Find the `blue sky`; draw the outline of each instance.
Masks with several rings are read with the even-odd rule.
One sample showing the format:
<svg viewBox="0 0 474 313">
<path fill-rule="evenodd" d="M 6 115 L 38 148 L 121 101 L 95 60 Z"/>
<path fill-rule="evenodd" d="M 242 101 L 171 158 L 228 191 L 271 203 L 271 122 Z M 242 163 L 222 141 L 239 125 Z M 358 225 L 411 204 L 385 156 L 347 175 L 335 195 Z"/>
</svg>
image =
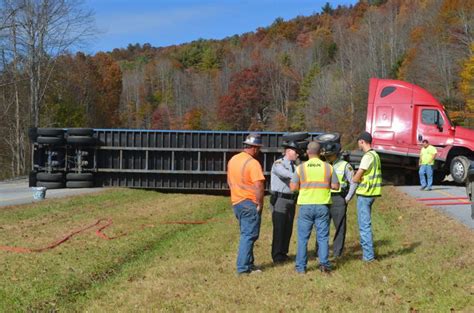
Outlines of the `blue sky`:
<svg viewBox="0 0 474 313">
<path fill-rule="evenodd" d="M 85 52 L 94 53 L 98 51 L 109 51 L 115 48 L 125 47 L 130 43 L 150 43 L 154 46 L 166 46 L 188 42 L 199 38 L 210 39 L 221 39 L 228 36 L 253 31 L 257 28 L 270 25 L 278 17 L 283 17 L 286 21 L 299 15 L 310 15 L 320 11 L 327 0 L 203 0 L 95 0 L 86 0 L 84 4 L 95 12 L 96 22 L 99 32 L 96 39 L 86 48 Z M 340 5 L 356 4 L 356 0 L 341 0 L 337 1 L 329 1 L 333 7 Z"/>
</svg>

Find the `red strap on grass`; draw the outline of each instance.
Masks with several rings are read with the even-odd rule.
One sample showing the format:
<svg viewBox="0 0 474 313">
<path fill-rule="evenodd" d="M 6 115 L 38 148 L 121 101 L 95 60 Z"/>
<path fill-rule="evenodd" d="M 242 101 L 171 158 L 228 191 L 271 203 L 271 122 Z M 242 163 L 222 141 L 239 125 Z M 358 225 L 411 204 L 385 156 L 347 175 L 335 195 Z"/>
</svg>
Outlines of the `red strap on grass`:
<svg viewBox="0 0 474 313">
<path fill-rule="evenodd" d="M 457 200 L 469 200 L 469 198 L 467 197 L 438 197 L 436 198 L 419 198 L 415 200 L 420 201 L 440 201 Z"/>
<path fill-rule="evenodd" d="M 100 224 L 104 221 L 107 221 L 107 219 L 100 219 L 95 222 L 80 229 L 73 231 L 67 235 L 52 243 L 45 247 L 39 248 L 30 248 L 18 247 L 4 246 L 0 246 L 0 250 L 4 251 L 8 251 L 12 252 L 21 253 L 44 252 L 44 251 L 53 249 L 65 242 L 67 241 L 74 236 Z"/>
<path fill-rule="evenodd" d="M 128 235 L 128 233 L 122 233 L 119 235 L 112 237 L 107 236 L 103 231 L 105 229 L 111 226 L 113 223 L 112 219 L 108 218 L 102 218 L 93 223 L 81 228 L 74 231 L 54 242 L 45 247 L 39 248 L 28 248 L 20 247 L 4 246 L 0 246 L 0 251 L 5 251 L 19 253 L 25 253 L 42 252 L 53 249 L 57 247 L 67 241 L 74 236 L 92 228 L 99 226 L 95 233 L 98 237 L 107 240 L 111 240 L 119 238 Z M 198 221 L 171 221 L 158 223 L 164 225 L 174 224 L 187 225 L 199 225 L 209 223 L 217 220 L 202 220 Z M 142 225 L 141 230 L 146 228 L 155 227 L 155 225 Z"/>
<path fill-rule="evenodd" d="M 470 205 L 470 203 L 468 202 L 437 202 L 435 203 L 424 203 L 425 205 L 430 206 L 440 206 L 457 205 Z"/>
</svg>

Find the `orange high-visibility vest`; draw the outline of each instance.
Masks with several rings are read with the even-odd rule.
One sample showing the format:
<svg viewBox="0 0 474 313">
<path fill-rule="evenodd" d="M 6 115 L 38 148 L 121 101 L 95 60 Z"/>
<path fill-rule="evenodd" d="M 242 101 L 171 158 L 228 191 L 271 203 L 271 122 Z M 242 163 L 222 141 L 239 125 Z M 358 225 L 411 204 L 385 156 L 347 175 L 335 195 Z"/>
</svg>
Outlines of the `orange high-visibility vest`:
<svg viewBox="0 0 474 313">
<path fill-rule="evenodd" d="M 259 162 L 247 153 L 242 152 L 230 158 L 227 168 L 227 180 L 231 193 L 231 201 L 234 205 L 244 200 L 250 200 L 257 204 L 256 194 L 257 190 L 254 184 L 256 181 L 265 180 L 261 166 Z"/>
</svg>

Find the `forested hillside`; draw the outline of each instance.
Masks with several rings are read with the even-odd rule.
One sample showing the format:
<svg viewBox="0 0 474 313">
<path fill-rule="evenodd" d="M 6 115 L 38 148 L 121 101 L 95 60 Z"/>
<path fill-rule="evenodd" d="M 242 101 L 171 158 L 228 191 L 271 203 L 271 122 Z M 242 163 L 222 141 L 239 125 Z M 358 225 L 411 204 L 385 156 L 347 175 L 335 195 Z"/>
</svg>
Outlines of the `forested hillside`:
<svg viewBox="0 0 474 313">
<path fill-rule="evenodd" d="M 353 7 L 332 7 L 328 4 L 317 14 L 296 17 L 288 22 L 278 17 L 271 25 L 262 27 L 253 32 L 232 36 L 222 40 L 199 40 L 178 46 L 158 47 L 137 44 L 94 55 L 60 53 L 56 56 L 46 55 L 42 57 L 55 64 L 50 70 L 37 75 L 49 75 L 45 81 L 43 97 L 39 98 L 37 119 L 32 117 L 30 74 L 17 64 L 22 58 L 4 58 L 0 103 L 0 166 L 3 177 L 21 174 L 27 170 L 28 156 L 27 128 L 31 125 L 46 127 L 115 127 L 161 129 L 195 129 L 291 131 L 303 130 L 336 131 L 343 133 L 345 142 L 353 139 L 353 135 L 364 128 L 369 77 L 401 79 L 424 87 L 437 97 L 448 109 L 457 123 L 473 127 L 472 116 L 474 109 L 474 2 L 459 0 L 390 0 L 386 1 L 361 1 Z"/>
</svg>

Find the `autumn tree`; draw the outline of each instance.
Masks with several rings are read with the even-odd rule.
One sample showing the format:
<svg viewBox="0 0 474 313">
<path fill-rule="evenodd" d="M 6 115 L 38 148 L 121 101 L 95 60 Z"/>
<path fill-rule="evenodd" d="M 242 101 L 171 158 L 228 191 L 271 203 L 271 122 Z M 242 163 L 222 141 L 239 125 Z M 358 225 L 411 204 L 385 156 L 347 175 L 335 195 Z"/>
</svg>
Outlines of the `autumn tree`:
<svg viewBox="0 0 474 313">
<path fill-rule="evenodd" d="M 92 62 L 94 63 L 97 75 L 97 94 L 98 94 L 95 106 L 95 118 L 92 122 L 95 127 L 117 127 L 120 125 L 119 106 L 122 87 L 122 74 L 119 65 L 114 61 L 110 55 L 103 53 L 98 53 L 92 58 Z"/>
<path fill-rule="evenodd" d="M 315 79 L 320 72 L 320 66 L 318 62 L 314 62 L 305 76 L 300 86 L 298 94 L 298 100 L 294 102 L 292 107 L 291 116 L 290 129 L 295 131 L 304 130 L 306 126 L 305 112 L 309 105 L 309 99 L 314 82 Z"/>
<path fill-rule="evenodd" d="M 326 2 L 324 6 L 323 6 L 321 10 L 323 13 L 331 15 L 334 11 L 330 3 L 328 2 Z"/>
<path fill-rule="evenodd" d="M 199 130 L 204 129 L 203 121 L 202 120 L 204 113 L 201 109 L 197 108 L 192 108 L 184 115 L 183 128 L 187 130 Z"/>
<path fill-rule="evenodd" d="M 470 49 L 470 55 L 467 60 L 463 63 L 463 68 L 460 74 L 461 77 L 460 88 L 466 100 L 466 105 L 465 110 L 468 116 L 472 116 L 474 112 L 474 43 L 472 43 Z"/>
<path fill-rule="evenodd" d="M 50 78 L 55 66 L 55 59 L 69 49 L 79 46 L 95 34 L 93 12 L 85 9 L 82 1 L 62 0 L 43 0 L 39 1 L 27 0 L 9 1 L 3 2 L 3 11 L 11 17 L 12 23 L 16 26 L 15 35 L 15 41 L 29 79 L 29 89 L 31 124 L 38 127 L 41 105 Z"/>
<path fill-rule="evenodd" d="M 268 75 L 263 65 L 255 65 L 236 74 L 232 77 L 228 93 L 219 99 L 218 115 L 225 126 L 231 129 L 242 130 L 247 130 L 252 125 L 253 128 L 259 128 L 264 126 L 269 116 L 270 111 L 271 99 L 268 84 Z"/>
</svg>

